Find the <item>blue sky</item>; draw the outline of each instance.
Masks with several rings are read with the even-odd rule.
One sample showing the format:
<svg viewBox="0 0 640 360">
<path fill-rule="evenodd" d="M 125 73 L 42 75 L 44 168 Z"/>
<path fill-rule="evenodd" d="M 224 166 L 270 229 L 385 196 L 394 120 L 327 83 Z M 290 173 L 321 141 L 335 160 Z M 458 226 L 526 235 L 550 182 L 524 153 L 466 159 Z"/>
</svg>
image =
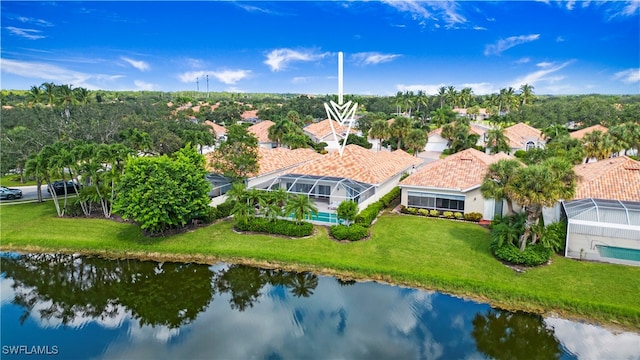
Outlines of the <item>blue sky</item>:
<svg viewBox="0 0 640 360">
<path fill-rule="evenodd" d="M 494 1 L 435 1 L 394 0 L 390 1 L 331 1 L 115 2 L 1 2 L 1 89 L 26 89 L 44 82 L 107 90 L 207 91 L 207 79 L 210 91 L 328 94 L 337 93 L 337 52 L 344 52 L 344 92 L 348 94 L 393 95 L 398 91 L 413 90 L 434 94 L 439 86 L 471 87 L 476 94 L 489 94 L 510 86 L 516 88 L 525 83 L 533 85 L 535 94 L 640 94 L 640 1 Z"/>
</svg>

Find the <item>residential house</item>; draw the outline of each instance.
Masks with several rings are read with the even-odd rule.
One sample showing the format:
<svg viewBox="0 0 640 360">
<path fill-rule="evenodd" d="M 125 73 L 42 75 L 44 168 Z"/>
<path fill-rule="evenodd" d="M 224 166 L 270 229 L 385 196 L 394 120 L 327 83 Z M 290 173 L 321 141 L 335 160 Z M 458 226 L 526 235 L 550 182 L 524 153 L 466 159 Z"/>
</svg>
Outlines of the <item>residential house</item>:
<svg viewBox="0 0 640 360">
<path fill-rule="evenodd" d="M 241 115 L 241 121 L 253 124 L 257 124 L 260 121 L 257 115 L 257 110 L 246 110 L 248 111 L 244 111 Z"/>
<path fill-rule="evenodd" d="M 319 143 L 324 142 L 328 144 L 326 148 L 328 151 L 337 150 L 341 146 L 339 142 L 347 136 L 348 126 L 338 124 L 336 120 L 326 119 L 319 122 L 310 124 L 303 128 L 304 133 L 310 137 L 314 143 Z M 350 133 L 357 134 L 357 130 L 352 127 Z M 336 137 L 335 139 L 331 127 L 332 125 L 336 133 Z"/>
<path fill-rule="evenodd" d="M 258 147 L 258 172 L 250 174 L 246 182 L 248 188 L 252 188 L 259 184 L 270 180 L 287 170 L 310 161 L 319 159 L 323 156 L 311 149 L 303 148 L 291 150 L 286 148 L 274 148 Z M 231 186 L 230 180 L 221 175 L 215 173 L 211 161 L 211 156 L 207 155 L 207 170 L 211 172 L 207 175 L 207 179 L 211 182 L 212 186 L 211 196 L 213 205 L 220 204 L 226 200 L 226 196 L 223 196 Z"/>
<path fill-rule="evenodd" d="M 273 148 L 277 147 L 277 143 L 269 139 L 268 135 L 270 127 L 275 123 L 269 120 L 265 120 L 260 122 L 249 127 L 247 130 L 255 136 L 258 140 L 258 144 L 260 147 Z"/>
<path fill-rule="evenodd" d="M 510 149 L 510 154 L 514 153 L 518 150 L 523 150 L 525 151 L 536 148 L 544 148 L 546 142 L 541 131 L 524 123 L 518 123 L 504 129 L 504 134 L 507 138 Z"/>
<path fill-rule="evenodd" d="M 442 137 L 442 127 L 441 127 L 428 133 L 428 141 L 425 147 L 425 151 L 441 152 L 448 148 L 448 140 Z M 478 135 L 478 140 L 476 145 L 480 146 L 484 146 L 486 142 L 486 133 L 489 128 L 481 125 L 472 123 L 470 125 L 469 134 L 473 134 Z"/>
<path fill-rule="evenodd" d="M 583 139 L 585 135 L 589 134 L 595 131 L 599 131 L 604 134 L 608 132 L 608 128 L 598 124 L 599 125 L 594 125 L 580 130 L 574 131 L 569 134 L 572 138 L 576 139 L 581 140 Z"/>
<path fill-rule="evenodd" d="M 574 200 L 562 203 L 563 216 L 567 221 L 567 234 L 565 250 L 565 256 L 580 259 L 601 261 L 640 266 L 640 163 L 623 155 L 622 156 L 574 166 L 574 170 L 579 177 Z"/>
<path fill-rule="evenodd" d="M 503 153 L 489 155 L 475 149 L 471 148 L 425 165 L 418 171 L 401 181 L 399 185 L 402 191 L 401 204 L 408 207 L 412 207 L 466 213 L 475 212 L 483 214 L 483 219 L 493 219 L 495 214 L 503 215 L 506 211 L 503 202 L 492 199 L 486 199 L 481 195 L 480 187 L 491 164 L 502 159 L 512 159 L 512 157 Z"/>
<path fill-rule="evenodd" d="M 354 144 L 346 146 L 342 155 L 337 152 L 332 152 L 322 157 L 305 163 L 289 170 L 270 181 L 263 182 L 255 187 L 264 190 L 271 190 L 282 188 L 293 194 L 303 194 L 313 199 L 320 212 L 325 215 L 333 214 L 335 220 L 335 210 L 340 203 L 345 200 L 357 201 L 360 210 L 364 209 L 397 186 L 403 174 L 412 172 L 423 160 L 410 155 L 401 150 L 390 152 L 373 152 Z"/>
</svg>

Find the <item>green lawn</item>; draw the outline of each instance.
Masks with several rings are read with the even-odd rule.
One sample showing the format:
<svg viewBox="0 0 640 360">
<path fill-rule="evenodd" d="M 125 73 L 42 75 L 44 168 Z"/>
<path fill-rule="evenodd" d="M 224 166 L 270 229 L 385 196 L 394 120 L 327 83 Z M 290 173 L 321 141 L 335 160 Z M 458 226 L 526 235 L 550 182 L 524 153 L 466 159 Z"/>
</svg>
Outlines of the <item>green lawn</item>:
<svg viewBox="0 0 640 360">
<path fill-rule="evenodd" d="M 501 264 L 489 253 L 489 231 L 475 224 L 411 216 L 384 214 L 372 228 L 372 236 L 369 240 L 355 243 L 338 243 L 329 239 L 325 228 L 319 226 L 315 235 L 302 239 L 288 239 L 262 235 L 237 234 L 232 230 L 233 222 L 226 221 L 190 232 L 165 238 L 144 238 L 136 226 L 99 219 L 61 219 L 56 217 L 52 203 L 0 206 L 1 248 L 6 249 L 69 251 L 118 256 L 209 262 L 223 260 L 308 270 L 361 279 L 372 279 L 437 290 L 488 301 L 503 308 L 556 313 L 608 323 L 616 323 L 636 330 L 640 328 L 640 267 L 574 261 L 554 255 L 552 264 L 518 273 Z"/>
<path fill-rule="evenodd" d="M 28 180 L 24 183 L 20 183 L 20 176 L 16 174 L 9 174 L 11 175 L 7 175 L 0 177 L 0 185 L 7 187 L 28 186 L 33 185 L 37 185 L 35 181 L 36 180 Z"/>
</svg>

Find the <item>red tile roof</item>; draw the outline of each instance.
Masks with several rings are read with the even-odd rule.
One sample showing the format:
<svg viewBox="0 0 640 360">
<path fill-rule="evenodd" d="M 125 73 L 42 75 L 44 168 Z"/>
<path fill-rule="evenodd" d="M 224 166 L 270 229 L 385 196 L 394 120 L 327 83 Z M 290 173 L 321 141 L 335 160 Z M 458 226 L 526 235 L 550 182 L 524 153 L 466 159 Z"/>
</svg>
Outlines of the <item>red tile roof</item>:
<svg viewBox="0 0 640 360">
<path fill-rule="evenodd" d="M 216 137 L 219 137 L 225 134 L 226 134 L 227 130 L 224 126 L 219 125 L 209 120 L 207 120 L 203 123 L 206 125 L 212 128 L 212 129 L 215 133 Z"/>
<path fill-rule="evenodd" d="M 489 155 L 472 148 L 470 148 L 437 161 L 425 165 L 417 172 L 404 179 L 400 184 L 405 185 L 464 191 L 480 186 L 486 173 L 488 172 L 489 165 L 502 159 L 514 159 L 511 156 L 501 153 L 493 155 Z"/>
<path fill-rule="evenodd" d="M 506 128 L 505 128 L 504 132 L 505 136 L 509 139 L 509 144 L 511 148 L 516 148 L 525 149 L 528 141 L 532 140 L 536 142 L 545 142 L 541 131 L 528 125 L 524 123 L 518 123 L 514 125 Z"/>
<path fill-rule="evenodd" d="M 328 154 L 317 160 L 309 162 L 288 171 L 288 173 L 295 174 L 304 175 L 327 176 L 352 179 L 356 181 L 374 185 L 383 183 L 392 177 L 412 167 L 420 164 L 423 160 L 419 158 L 411 156 L 402 151 L 386 152 L 374 152 L 353 144 L 346 146 L 342 156 L 337 152 Z"/>
<path fill-rule="evenodd" d="M 255 135 L 259 143 L 264 143 L 273 142 L 268 137 L 268 132 L 270 127 L 275 123 L 269 120 L 264 120 L 254 125 L 250 126 L 247 130 Z"/>
<path fill-rule="evenodd" d="M 591 198 L 640 202 L 640 162 L 634 160 L 625 156 L 620 156 L 591 163 L 581 164 L 574 167 L 574 170 L 579 177 L 575 199 Z"/>
<path fill-rule="evenodd" d="M 603 134 L 608 132 L 608 128 L 598 124 L 598 125 L 591 126 L 580 130 L 569 133 L 570 137 L 577 139 L 582 139 L 586 135 L 595 131 L 599 131 L 603 133 Z"/>
<path fill-rule="evenodd" d="M 249 111 L 245 111 L 241 114 L 241 118 L 244 119 L 254 118 L 258 118 L 257 114 L 257 110 L 247 110 Z"/>
<path fill-rule="evenodd" d="M 313 160 L 321 159 L 324 156 L 311 149 L 307 148 L 294 149 L 294 150 L 283 148 L 275 148 L 271 149 L 260 147 L 258 150 L 258 155 L 259 169 L 258 174 L 252 174 L 251 176 L 263 175 Z"/>
<path fill-rule="evenodd" d="M 339 125 L 336 120 L 325 119 L 325 120 L 315 123 L 309 125 L 303 128 L 304 131 L 310 134 L 318 139 L 324 138 L 332 133 L 330 120 L 332 122 L 337 134 L 339 138 L 343 138 L 342 134 L 346 133 L 348 126 Z M 350 132 L 355 134 L 356 130 L 352 128 Z"/>
</svg>

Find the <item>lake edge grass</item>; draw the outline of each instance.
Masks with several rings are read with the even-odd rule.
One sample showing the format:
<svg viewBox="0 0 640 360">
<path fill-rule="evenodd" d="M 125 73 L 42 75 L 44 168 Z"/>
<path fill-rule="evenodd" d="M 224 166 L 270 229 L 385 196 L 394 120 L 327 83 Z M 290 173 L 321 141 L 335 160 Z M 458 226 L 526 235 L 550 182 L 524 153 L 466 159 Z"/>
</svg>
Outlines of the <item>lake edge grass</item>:
<svg viewBox="0 0 640 360">
<path fill-rule="evenodd" d="M 112 258 L 131 258 L 147 260 L 211 263 L 228 262 L 291 270 L 306 271 L 362 281 L 374 281 L 438 291 L 488 303 L 507 310 L 519 310 L 583 320 L 599 324 L 638 332 L 640 328 L 640 301 L 633 294 L 640 294 L 640 268 L 620 265 L 576 261 L 553 255 L 551 264 L 518 273 L 500 263 L 490 254 L 488 230 L 476 224 L 386 213 L 373 225 L 371 239 L 353 243 L 339 243 L 330 239 L 325 227 L 318 227 L 314 235 L 301 239 L 290 239 L 265 235 L 235 233 L 232 221 L 222 221 L 184 233 L 163 238 L 145 238 L 137 226 L 103 219 L 57 218 L 52 204 L 25 204 L 0 208 L 0 248 L 4 251 L 77 253 Z"/>
</svg>

